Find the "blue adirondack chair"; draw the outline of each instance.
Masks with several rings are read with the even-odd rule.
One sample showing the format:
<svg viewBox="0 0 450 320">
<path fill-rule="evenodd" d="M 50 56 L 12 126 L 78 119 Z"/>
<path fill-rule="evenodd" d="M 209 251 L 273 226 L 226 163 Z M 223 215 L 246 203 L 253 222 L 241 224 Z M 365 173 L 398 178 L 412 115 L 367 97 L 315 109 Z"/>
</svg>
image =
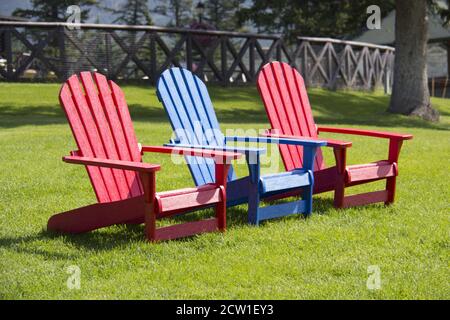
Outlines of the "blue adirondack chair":
<svg viewBox="0 0 450 320">
<path fill-rule="evenodd" d="M 248 221 L 252 224 L 258 224 L 262 220 L 280 217 L 290 214 L 299 213 L 309 215 L 312 210 L 313 170 L 314 160 L 317 148 L 326 145 L 325 141 L 258 137 L 225 137 L 221 131 L 205 84 L 196 76 L 186 69 L 180 68 L 172 68 L 163 72 L 157 82 L 157 95 L 164 107 L 169 117 L 172 128 L 175 133 L 176 139 L 165 145 L 237 151 L 245 154 L 249 171 L 249 176 L 237 178 L 233 168 L 229 169 L 227 188 L 227 207 L 248 202 Z M 260 176 L 260 155 L 265 152 L 265 148 L 246 148 L 226 146 L 226 142 L 242 142 L 271 143 L 303 146 L 303 167 L 286 172 Z M 215 181 L 214 162 L 198 158 L 187 158 L 188 165 L 196 185 L 201 185 Z M 260 206 L 260 200 L 269 197 L 284 194 L 288 191 L 298 190 L 301 200 L 263 207 Z"/>
</svg>

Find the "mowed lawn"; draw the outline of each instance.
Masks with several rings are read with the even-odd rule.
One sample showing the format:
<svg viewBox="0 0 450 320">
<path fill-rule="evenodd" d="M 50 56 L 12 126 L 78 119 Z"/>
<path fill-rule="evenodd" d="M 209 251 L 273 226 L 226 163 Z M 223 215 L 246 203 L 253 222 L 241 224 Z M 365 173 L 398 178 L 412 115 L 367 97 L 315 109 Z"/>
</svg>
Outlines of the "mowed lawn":
<svg viewBox="0 0 450 320">
<path fill-rule="evenodd" d="M 212 233 L 181 240 L 152 244 L 143 239 L 143 226 L 115 226 L 82 235 L 58 235 L 45 231 L 47 219 L 55 213 L 94 203 L 95 199 L 84 167 L 62 163 L 61 157 L 76 148 L 68 125 L 58 103 L 59 84 L 0 84 L 0 298 L 7 299 L 135 299 L 392 299 L 450 299 L 449 243 L 450 183 L 450 100 L 432 99 L 433 105 L 441 111 L 441 122 L 437 124 L 385 113 L 390 98 L 379 93 L 333 92 L 317 89 L 309 90 L 315 118 L 318 124 L 412 133 L 415 139 L 405 142 L 400 156 L 397 201 L 393 206 L 376 205 L 336 211 L 332 206 L 332 192 L 315 196 L 314 212 L 308 220 L 297 215 L 266 222 L 258 227 L 246 225 L 246 205 L 228 209 L 228 231 L 224 234 Z M 268 122 L 256 89 L 209 87 L 222 129 L 260 129 L 268 127 Z M 144 145 L 162 145 L 172 136 L 169 123 L 152 87 L 138 86 L 123 86 L 139 140 Z M 162 169 L 157 175 L 157 190 L 162 191 L 193 185 L 187 166 L 173 164 L 169 155 L 145 155 L 145 161 L 162 164 Z M 330 134 L 325 136 L 354 141 L 349 153 L 349 164 L 355 164 L 387 158 L 388 140 Z M 68 267 L 74 265 L 81 269 L 81 286 L 79 290 L 67 288 Z M 373 290 L 367 288 L 368 268 L 380 268 L 381 289 Z M 373 190 L 384 187 L 383 182 L 359 187 L 354 191 Z M 327 149 L 325 153 L 327 165 L 333 165 L 332 151 Z M 238 174 L 246 174 L 246 165 L 238 164 Z M 263 172 L 275 170 L 267 165 Z"/>
</svg>

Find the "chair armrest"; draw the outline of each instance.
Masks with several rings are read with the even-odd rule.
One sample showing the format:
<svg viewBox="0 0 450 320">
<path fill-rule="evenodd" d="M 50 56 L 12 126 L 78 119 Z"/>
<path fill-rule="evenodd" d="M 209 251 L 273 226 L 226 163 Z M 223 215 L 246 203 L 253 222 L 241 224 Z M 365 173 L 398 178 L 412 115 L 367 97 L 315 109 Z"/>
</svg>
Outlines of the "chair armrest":
<svg viewBox="0 0 450 320">
<path fill-rule="evenodd" d="M 326 146 L 328 142 L 321 140 L 308 140 L 303 138 L 299 139 L 281 138 L 275 137 L 263 137 L 265 136 L 257 137 L 250 137 L 226 136 L 225 141 L 248 142 L 269 143 L 282 144 L 295 145 L 299 145 L 307 147 L 317 147 Z"/>
<path fill-rule="evenodd" d="M 151 152 L 171 154 L 209 158 L 213 158 L 216 162 L 219 161 L 224 161 L 221 163 L 230 163 L 231 160 L 240 158 L 242 155 L 241 153 L 228 151 L 213 150 L 190 148 L 173 147 L 147 146 L 142 146 L 142 152 Z"/>
<path fill-rule="evenodd" d="M 348 128 L 325 127 L 318 126 L 318 132 L 328 132 L 345 134 L 349 134 L 367 136 L 382 138 L 394 139 L 399 140 L 409 140 L 413 138 L 413 135 L 409 134 L 402 134 L 387 132 L 376 131 L 370 130 L 364 130 Z"/>
<path fill-rule="evenodd" d="M 303 168 L 307 170 L 313 170 L 314 164 L 314 160 L 316 153 L 317 149 L 322 146 L 326 146 L 327 143 L 325 141 L 317 140 L 293 139 L 284 138 L 262 137 L 241 137 L 234 136 L 230 137 L 225 137 L 225 141 L 237 141 L 246 142 L 271 143 L 280 144 L 295 145 L 299 145 L 303 146 Z"/>
<path fill-rule="evenodd" d="M 141 172 L 154 172 L 160 170 L 160 165 L 129 161 L 118 160 L 104 159 L 90 157 L 74 156 L 66 156 L 62 158 L 64 162 L 75 164 L 79 164 L 93 166 L 109 168 L 128 170 L 132 171 Z"/>
<path fill-rule="evenodd" d="M 265 148 L 238 147 L 222 146 L 199 145 L 194 145 L 175 143 L 166 143 L 168 144 L 164 144 L 164 146 L 174 147 L 189 148 L 202 149 L 213 150 L 228 151 L 241 153 L 247 155 L 256 154 L 258 155 L 267 153 Z"/>
<path fill-rule="evenodd" d="M 320 138 L 321 141 L 326 141 L 327 145 L 325 146 L 336 148 L 347 148 L 352 146 L 352 142 L 346 141 L 336 140 L 332 139 Z M 277 134 L 269 129 L 261 136 L 272 137 L 276 137 L 292 139 L 299 139 L 317 141 L 317 139 L 308 137 L 298 136 L 293 135 Z"/>
</svg>

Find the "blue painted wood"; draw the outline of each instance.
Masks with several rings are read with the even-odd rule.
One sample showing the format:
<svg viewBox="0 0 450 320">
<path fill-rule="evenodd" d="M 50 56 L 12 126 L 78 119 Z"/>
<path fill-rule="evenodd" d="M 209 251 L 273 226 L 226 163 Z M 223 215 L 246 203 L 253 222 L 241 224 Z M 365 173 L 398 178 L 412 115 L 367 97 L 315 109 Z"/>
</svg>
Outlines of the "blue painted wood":
<svg viewBox="0 0 450 320">
<path fill-rule="evenodd" d="M 310 185 L 306 187 L 303 191 L 303 199 L 305 202 L 305 211 L 304 211 L 306 215 L 310 215 L 312 213 L 313 205 L 313 201 L 312 196 L 313 192 L 314 180 L 314 176 L 313 171 L 312 169 L 307 171 L 309 176 L 310 181 Z M 315 165 L 314 164 L 314 159 L 312 159 L 311 166 Z"/>
<path fill-rule="evenodd" d="M 260 177 L 261 183 L 261 192 L 266 193 L 280 191 L 290 189 L 298 188 L 310 185 L 310 181 L 311 183 L 309 172 L 302 169 L 297 169 L 292 171 L 276 174 L 267 175 Z"/>
<path fill-rule="evenodd" d="M 248 201 L 248 222 L 257 225 L 261 220 L 279 217 L 294 213 L 309 213 L 311 209 L 313 178 L 312 174 L 314 159 L 317 148 L 327 144 L 322 141 L 265 137 L 225 137 L 221 131 L 208 93 L 205 84 L 197 77 L 187 70 L 180 68 L 172 68 L 163 72 L 157 83 L 157 94 L 167 113 L 176 136 L 169 145 L 173 146 L 198 147 L 209 149 L 239 150 L 246 155 L 249 176 L 238 179 L 231 168 L 228 178 L 227 191 L 227 206 L 240 204 Z M 304 160 L 303 168 L 298 168 L 290 172 L 260 177 L 260 155 L 266 151 L 262 148 L 240 147 L 227 147 L 226 142 L 233 142 L 289 144 L 303 146 Z M 214 182 L 214 165 L 210 162 L 204 163 L 188 163 L 192 175 L 196 185 Z M 264 197 L 282 193 L 288 190 L 298 188 L 303 200 L 280 204 L 261 208 L 259 203 Z"/>
<path fill-rule="evenodd" d="M 248 186 L 251 184 L 249 175 L 245 177 L 241 177 L 231 181 L 228 181 L 227 186 L 227 206 L 233 206 L 243 204 L 248 202 L 249 190 Z"/>
<path fill-rule="evenodd" d="M 284 216 L 292 214 L 296 214 L 305 213 L 306 206 L 304 205 L 306 204 L 304 200 L 300 200 L 296 201 L 270 206 L 267 206 L 259 209 L 259 219 L 264 220 L 283 217 Z"/>
<path fill-rule="evenodd" d="M 204 83 L 190 72 L 184 69 L 176 68 L 172 68 L 162 73 L 157 83 L 157 96 L 162 103 L 168 115 L 172 127 L 179 142 L 183 144 L 208 145 L 219 146 L 224 145 L 224 138 L 212 107 L 212 104 Z M 189 159 L 189 167 L 192 175 L 197 186 L 207 183 L 213 183 L 215 175 L 214 160 L 195 157 L 195 160 Z M 233 168 L 229 169 L 228 180 L 233 180 L 235 176 Z"/>
</svg>

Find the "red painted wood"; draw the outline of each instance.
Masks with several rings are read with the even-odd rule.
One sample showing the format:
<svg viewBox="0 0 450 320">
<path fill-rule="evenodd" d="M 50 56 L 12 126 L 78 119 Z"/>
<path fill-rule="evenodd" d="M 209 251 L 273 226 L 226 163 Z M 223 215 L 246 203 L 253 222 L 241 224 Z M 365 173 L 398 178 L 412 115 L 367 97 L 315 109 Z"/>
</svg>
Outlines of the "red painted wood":
<svg viewBox="0 0 450 320">
<path fill-rule="evenodd" d="M 132 161 L 140 162 L 142 159 L 134 129 L 133 125 L 127 104 L 123 92 L 119 86 L 115 83 L 113 81 L 109 81 L 109 85 L 111 90 L 113 99 L 117 108 L 118 116 L 122 125 L 125 137 L 127 143 L 126 145 L 128 149 Z"/>
<path fill-rule="evenodd" d="M 352 165 L 346 167 L 347 177 L 347 183 L 350 183 L 360 181 L 374 180 L 382 178 L 392 177 L 397 175 L 396 166 L 388 161 L 382 160 L 384 161 L 380 161 L 368 164 L 360 165 Z"/>
<path fill-rule="evenodd" d="M 409 134 L 400 134 L 396 133 L 384 132 L 368 130 L 355 129 L 349 128 L 345 128 L 327 127 L 319 126 L 318 129 L 319 132 L 329 132 L 346 134 L 359 135 L 375 137 L 381 138 L 385 138 L 403 140 L 409 140 L 413 138 L 413 135 Z"/>
<path fill-rule="evenodd" d="M 200 191 L 177 195 L 173 195 L 169 197 L 159 198 L 157 196 L 157 200 L 159 203 L 159 207 L 161 208 L 161 212 L 168 212 L 178 210 L 184 208 L 194 208 L 210 204 L 214 204 L 221 201 L 221 195 L 220 188 L 216 188 L 212 190 Z"/>
<path fill-rule="evenodd" d="M 199 156 L 207 158 L 215 158 L 217 162 L 222 163 L 231 163 L 231 160 L 236 159 L 241 157 L 242 155 L 241 153 L 235 152 L 216 150 L 204 149 L 186 148 L 170 147 L 148 146 L 142 146 L 142 152 L 154 152 L 171 154 L 182 155 L 195 156 Z"/>
<path fill-rule="evenodd" d="M 67 83 L 62 86 L 59 97 L 60 102 L 66 115 L 77 145 L 80 150 L 84 150 L 84 153 L 78 150 L 79 154 L 83 154 L 86 156 L 93 156 L 93 152 L 86 134 L 85 135 L 85 130 L 72 99 L 72 94 Z M 109 202 L 110 198 L 102 175 L 101 168 L 87 166 L 88 175 L 93 186 L 98 202 Z"/>
<path fill-rule="evenodd" d="M 221 232 L 226 230 L 226 200 L 227 202 L 226 193 L 226 185 L 227 184 L 219 186 L 220 190 L 221 201 L 218 202 L 216 206 L 216 215 L 218 228 Z"/>
<path fill-rule="evenodd" d="M 293 93 L 295 94 L 294 90 L 292 90 L 292 81 L 288 81 L 292 78 L 292 74 L 288 71 L 287 75 L 280 64 L 277 68 L 276 65 L 272 65 L 271 72 L 271 78 L 268 74 L 268 79 L 274 84 L 277 90 L 272 90 L 272 96 L 277 97 L 280 103 L 277 106 L 277 112 L 280 123 L 286 126 L 286 131 L 292 134 L 302 135 L 298 124 L 299 120 L 303 120 L 302 117 L 297 118 L 297 114 L 293 105 L 298 101 L 293 101 Z M 302 155 L 303 151 L 301 147 L 289 145 L 290 152 L 295 168 L 299 168 L 303 166 Z"/>
<path fill-rule="evenodd" d="M 261 135 L 269 137 L 275 137 L 293 139 L 316 140 L 320 138 L 315 138 L 299 136 L 293 135 L 279 134 L 269 129 L 263 134 Z M 327 147 L 347 148 L 352 146 L 352 142 L 323 138 L 321 136 L 320 140 L 322 141 L 326 141 L 327 143 Z"/>
<path fill-rule="evenodd" d="M 83 85 L 86 100 L 90 108 L 93 119 L 97 128 L 100 141 L 95 141 L 103 146 L 104 154 L 104 158 L 115 160 L 119 160 L 119 158 L 111 130 L 121 130 L 121 127 L 114 128 L 110 127 L 105 115 L 105 113 L 99 99 L 99 92 L 101 89 L 96 87 L 94 83 L 90 72 L 81 72 L 80 75 L 81 81 Z M 120 199 L 125 199 L 132 196 L 130 192 L 130 187 L 127 183 L 124 170 L 112 170 L 118 191 L 120 195 Z M 128 159 L 120 159 L 124 161 Z"/>
<path fill-rule="evenodd" d="M 226 192 L 227 180 L 228 172 L 230 168 L 230 165 L 225 165 L 215 164 L 215 175 L 216 185 L 220 190 L 221 201 L 219 201 L 216 207 L 216 216 L 219 230 L 225 231 L 226 227 L 226 201 L 227 203 Z"/>
<path fill-rule="evenodd" d="M 335 182 L 334 203 L 334 207 L 340 208 L 344 206 L 345 184 L 346 154 L 347 148 L 333 148 L 333 152 L 335 157 L 336 167 L 336 173 L 337 173 Z"/>
<path fill-rule="evenodd" d="M 391 139 L 390 141 L 389 148 L 389 152 L 388 157 L 389 161 L 393 162 L 396 167 L 397 174 L 398 176 L 398 164 L 397 164 L 400 152 L 403 142 L 403 140 L 395 139 Z M 393 177 L 389 178 L 388 178 L 386 182 L 386 190 L 388 190 L 388 196 L 387 200 L 384 204 L 388 205 L 393 203 L 395 199 L 396 181 L 396 176 Z"/>
<path fill-rule="evenodd" d="M 278 62 L 272 62 L 263 67 L 258 77 L 257 85 L 271 123 L 272 128 L 277 130 L 278 133 L 282 134 L 306 137 L 317 138 L 317 133 L 310 106 L 303 80 L 299 73 L 286 64 Z M 299 167 L 302 162 L 302 148 L 295 146 L 286 147 L 280 144 L 280 152 L 287 171 L 289 171 Z M 317 153 L 315 163 L 315 171 L 324 168 L 324 162 L 320 149 Z"/>
<path fill-rule="evenodd" d="M 386 190 L 380 190 L 382 191 L 377 191 L 365 193 L 354 195 L 346 196 L 343 203 L 342 207 L 346 208 L 347 207 L 358 206 L 363 205 L 380 202 L 386 202 L 388 199 L 388 191 Z"/>
<path fill-rule="evenodd" d="M 142 185 L 144 191 L 145 225 L 145 235 L 148 240 L 152 241 L 156 240 L 156 223 L 157 215 L 161 213 L 156 206 L 156 176 L 154 172 L 141 172 L 140 177 Z"/>
<path fill-rule="evenodd" d="M 89 165 L 94 166 L 100 166 L 106 168 L 112 168 L 124 170 L 132 170 L 138 172 L 152 172 L 160 170 L 160 165 L 151 164 L 147 163 L 138 163 L 129 161 L 115 160 L 105 159 L 101 159 L 89 157 L 69 156 L 65 156 L 62 160 L 68 163 Z"/>
<path fill-rule="evenodd" d="M 85 97 L 78 78 L 77 76 L 72 76 L 67 81 L 71 90 L 73 100 L 85 131 L 75 132 L 75 136 L 86 135 L 88 142 L 89 140 L 90 149 L 79 148 L 83 155 L 83 156 L 99 158 L 103 159 L 107 158 L 104 147 L 103 147 L 99 132 L 88 104 Z M 111 201 L 115 201 L 121 199 L 112 170 L 108 168 L 101 168 L 100 170 Z M 97 181 L 93 181 L 93 187 L 96 188 Z M 92 154 L 86 154 L 91 150 Z"/>
<path fill-rule="evenodd" d="M 141 159 L 133 160 L 133 159 L 130 153 L 121 122 L 119 118 L 117 108 L 113 99 L 109 85 L 105 76 L 95 73 L 94 78 L 98 88 L 98 96 L 104 111 L 110 130 L 112 141 L 114 148 L 111 152 L 119 159 L 127 161 L 133 161 L 137 162 Z M 128 171 L 123 171 L 126 178 L 127 186 L 131 196 L 136 196 L 142 194 L 142 189 L 139 182 L 139 177 L 136 172 Z"/>
<path fill-rule="evenodd" d="M 395 199 L 396 181 L 396 176 L 392 177 L 391 177 L 386 180 L 386 189 L 388 193 L 387 199 L 385 202 L 386 205 L 392 204 L 393 203 Z"/>
<path fill-rule="evenodd" d="M 400 152 L 403 142 L 402 140 L 391 139 L 390 141 L 389 148 L 388 159 L 390 162 L 397 163 L 398 161 L 399 156 Z"/>
<path fill-rule="evenodd" d="M 340 177 L 337 170 L 337 166 L 331 167 L 316 171 L 314 171 L 314 188 L 313 193 L 316 194 L 335 190 L 338 181 Z"/>
<path fill-rule="evenodd" d="M 108 81 L 109 87 L 111 91 L 111 96 L 113 100 L 116 107 L 117 116 L 120 123 L 122 127 L 123 131 L 118 131 L 124 134 L 117 133 L 116 140 L 118 144 L 126 143 L 123 145 L 127 148 L 131 161 L 142 162 L 142 157 L 134 130 L 133 124 L 123 92 L 117 84 L 112 81 Z M 141 184 L 141 180 L 136 178 L 133 179 L 132 193 L 134 193 L 138 188 L 142 193 L 144 189 Z M 100 76 L 94 76 L 99 84 L 103 82 Z M 110 121 L 114 122 L 113 113 L 111 113 L 111 119 Z M 123 135 L 126 142 L 122 142 L 121 139 L 122 135 Z M 106 95 L 102 97 L 106 100 Z M 126 150 L 121 149 L 123 153 Z"/>
<path fill-rule="evenodd" d="M 161 198 L 176 196 L 191 193 L 213 190 L 217 189 L 217 187 L 215 184 L 211 183 L 212 184 L 206 184 L 198 187 L 186 188 L 168 191 L 158 192 L 158 196 Z"/>
<path fill-rule="evenodd" d="M 144 217 L 144 207 L 143 196 L 131 198 L 113 202 L 99 203 L 83 207 L 57 214 L 51 217 L 48 222 L 47 229 L 51 231 L 69 233 L 81 233 L 91 231 L 103 227 L 139 220 L 143 223 Z"/>
<path fill-rule="evenodd" d="M 218 231 L 217 218 L 211 218 L 198 221 L 188 222 L 160 228 L 156 230 L 155 239 L 157 241 L 161 241 L 174 239 L 178 238 L 191 236 L 200 233 Z"/>
<path fill-rule="evenodd" d="M 283 124 L 288 124 L 286 117 L 282 109 L 278 115 L 277 106 L 282 106 L 282 101 L 278 92 L 273 74 L 270 68 L 265 69 L 263 68 L 259 73 L 257 86 L 263 100 L 272 128 L 279 130 L 282 134 L 292 134 L 289 126 L 286 126 L 287 131 L 281 130 L 285 125 Z M 293 170 L 296 166 L 294 160 L 297 156 L 293 153 L 293 149 L 289 146 L 284 144 L 279 146 L 279 148 L 286 170 Z"/>
</svg>

